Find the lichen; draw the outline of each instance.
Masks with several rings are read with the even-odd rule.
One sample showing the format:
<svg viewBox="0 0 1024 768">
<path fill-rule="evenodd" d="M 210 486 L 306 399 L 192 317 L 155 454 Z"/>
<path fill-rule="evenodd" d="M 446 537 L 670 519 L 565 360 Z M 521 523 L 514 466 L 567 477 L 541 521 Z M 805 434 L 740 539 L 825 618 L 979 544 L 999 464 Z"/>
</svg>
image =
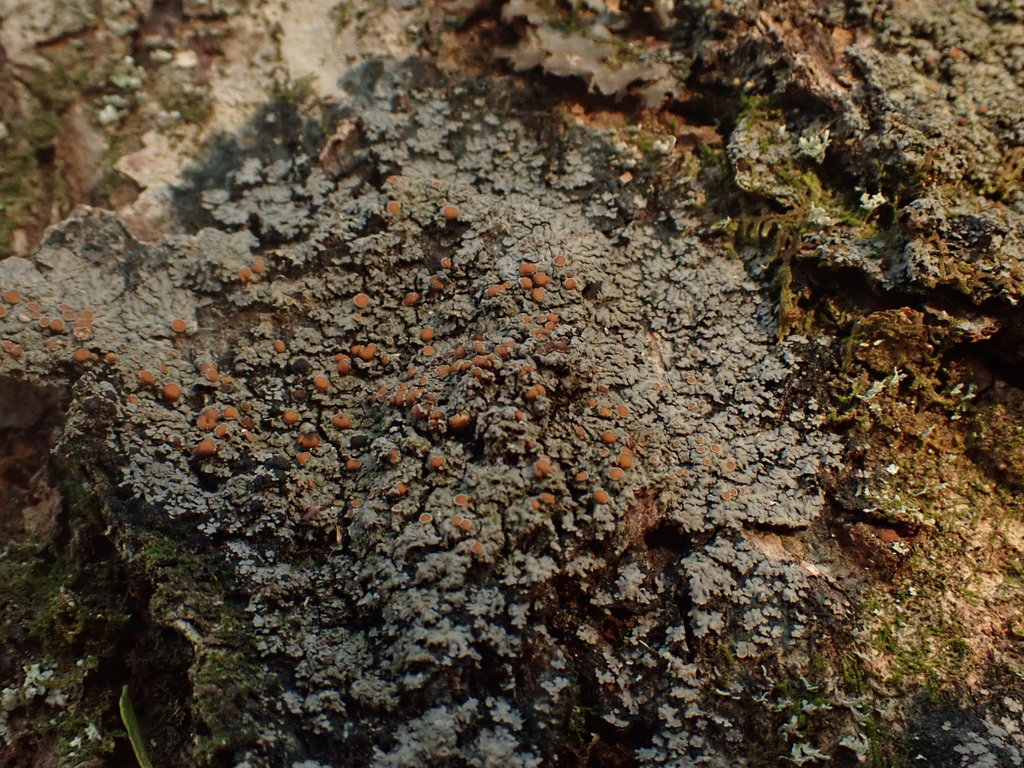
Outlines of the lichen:
<svg viewBox="0 0 1024 768">
<path fill-rule="evenodd" d="M 589 90 L 609 96 L 638 95 L 648 107 L 659 107 L 667 95 L 678 89 L 678 77 L 685 72 L 688 62 L 685 57 L 670 51 L 667 45 L 654 43 L 652 38 L 630 34 L 629 26 L 643 26 L 645 14 L 635 12 L 632 18 L 620 10 L 618 3 L 557 4 L 530 0 L 510 0 L 502 5 L 501 14 L 505 22 L 521 28 L 521 36 L 514 46 L 499 49 L 498 55 L 509 60 L 516 72 L 538 67 L 555 76 L 581 78 Z M 653 14 L 663 24 L 669 20 L 662 3 L 657 3 Z"/>
<path fill-rule="evenodd" d="M 435 760 L 537 764 L 563 748 L 577 708 L 588 708 L 587 728 L 618 734 L 650 762 L 711 761 L 728 752 L 707 709 L 692 704 L 714 698 L 704 646 L 726 644 L 742 660 L 785 666 L 785 649 L 804 645 L 831 608 L 790 563 L 752 543 L 748 531 L 805 528 L 821 511 L 815 476 L 835 459 L 836 443 L 817 431 L 813 402 L 796 417 L 773 393 L 810 349 L 772 343 L 772 315 L 739 263 L 708 248 L 678 209 L 631 219 L 615 203 L 620 173 L 600 133 L 565 126 L 572 149 L 556 159 L 535 138 L 536 115 L 493 114 L 477 88 L 410 67 L 391 70 L 369 65 L 341 116 L 361 127 L 359 159 L 331 178 L 308 156 L 269 166 L 241 155 L 230 187 L 202 191 L 201 202 L 221 227 L 147 246 L 132 242 L 107 215 L 87 213 L 54 232 L 32 261 L 6 260 L 0 282 L 20 295 L 0 322 L 20 353 L 0 365 L 34 379 L 71 374 L 78 392 L 62 442 L 64 452 L 94 443 L 129 503 L 110 513 L 122 547 L 164 583 L 152 600 L 153 615 L 187 635 L 201 658 L 251 641 L 250 668 L 227 667 L 261 715 L 261 738 L 239 744 L 226 720 L 195 706 L 213 735 L 203 761 L 222 750 L 240 761 L 299 756 L 299 739 L 327 739 L 321 759 L 344 754 L 378 765 L 418 765 Z M 175 529 L 189 534 L 243 601 L 243 626 L 205 618 L 193 571 L 180 578 L 150 544 L 154 532 Z M 662 723 L 646 738 L 626 737 L 629 722 Z M 201 660 L 193 669 L 194 697 L 209 698 Z M 502 702 L 500 718 L 481 696 Z"/>
</svg>

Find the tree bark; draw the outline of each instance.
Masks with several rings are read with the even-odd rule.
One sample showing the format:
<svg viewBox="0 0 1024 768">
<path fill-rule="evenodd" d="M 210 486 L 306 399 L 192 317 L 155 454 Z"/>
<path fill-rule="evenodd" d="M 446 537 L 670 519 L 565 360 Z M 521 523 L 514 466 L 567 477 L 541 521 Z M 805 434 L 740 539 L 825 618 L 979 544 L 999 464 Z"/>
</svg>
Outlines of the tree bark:
<svg viewBox="0 0 1024 768">
<path fill-rule="evenodd" d="M 389 3 L 5 4 L 4 18 L 7 205 L 0 276 L 0 529 L 7 535 L 0 571 L 11 588 L 0 600 L 0 757 L 5 765 L 124 765 L 148 751 L 154 765 L 315 766 L 939 765 L 1014 764 L 1024 756 L 1021 636 L 1023 402 L 1020 395 L 1022 258 L 1020 13 L 1000 3 L 745 3 Z"/>
</svg>

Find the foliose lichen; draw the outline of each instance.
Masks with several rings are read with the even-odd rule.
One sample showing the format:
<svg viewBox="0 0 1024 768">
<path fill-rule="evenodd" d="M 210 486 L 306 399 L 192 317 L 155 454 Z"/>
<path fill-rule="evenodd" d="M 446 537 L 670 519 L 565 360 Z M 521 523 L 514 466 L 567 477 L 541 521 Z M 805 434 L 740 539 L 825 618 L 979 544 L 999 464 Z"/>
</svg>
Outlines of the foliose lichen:
<svg viewBox="0 0 1024 768">
<path fill-rule="evenodd" d="M 478 86 L 445 80 L 427 67 L 373 65 L 358 71 L 338 123 L 359 127 L 352 161 L 327 172 L 312 156 L 266 165 L 254 156 L 238 164 L 231 187 L 205 190 L 201 201 L 221 227 L 144 246 L 130 239 L 109 215 L 86 210 L 52 233 L 33 259 L 0 262 L 5 308 L 0 324 L 7 345 L 0 370 L 36 380 L 70 376 L 77 392 L 60 450 L 71 456 L 89 444 L 109 457 L 126 502 L 107 510 L 127 553 L 156 530 L 187 538 L 233 586 L 219 599 L 243 602 L 246 627 L 196 619 L 198 611 L 157 603 L 159 618 L 188 636 L 201 658 L 220 646 L 252 644 L 244 696 L 261 712 L 259 740 L 220 742 L 239 766 L 272 760 L 345 759 L 372 765 L 472 764 L 535 765 L 589 746 L 570 735 L 581 730 L 648 764 L 723 764 L 735 752 L 716 713 L 717 653 L 786 670 L 838 604 L 814 585 L 813 568 L 760 535 L 806 528 L 821 511 L 820 469 L 834 463 L 839 445 L 817 428 L 819 405 L 783 403 L 780 389 L 815 346 L 799 339 L 776 345 L 772 308 L 739 261 L 704 241 L 698 221 L 679 208 L 621 208 L 622 172 L 601 133 L 566 125 L 564 150 L 554 153 L 537 138 L 541 114 L 492 111 Z M 197 712 L 206 697 L 223 690 L 223 681 L 194 690 Z M 159 581 L 162 560 L 147 558 Z"/>
</svg>

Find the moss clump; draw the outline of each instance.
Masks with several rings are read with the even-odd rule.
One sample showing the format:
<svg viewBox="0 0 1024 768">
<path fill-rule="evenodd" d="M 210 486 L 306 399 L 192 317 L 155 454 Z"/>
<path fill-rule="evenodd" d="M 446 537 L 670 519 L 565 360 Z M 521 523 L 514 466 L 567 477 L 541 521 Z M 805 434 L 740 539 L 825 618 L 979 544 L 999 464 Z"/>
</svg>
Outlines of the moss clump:
<svg viewBox="0 0 1024 768">
<path fill-rule="evenodd" d="M 962 681 L 987 675 L 995 656 L 1020 660 L 1020 650 L 1012 640 L 1014 616 L 1024 592 L 1013 574 L 1019 555 L 1021 505 L 1003 468 L 1014 464 L 1019 404 L 1012 389 L 999 383 L 976 405 L 973 396 L 977 382 L 985 382 L 986 372 L 969 352 L 969 344 L 986 334 L 972 334 L 946 316 L 906 307 L 869 313 L 851 321 L 843 349 L 842 378 L 834 381 L 833 399 L 843 417 L 852 464 L 836 493 L 847 512 L 837 520 L 837 529 L 846 540 L 846 552 L 870 579 L 859 613 L 864 630 L 858 654 L 848 658 L 843 674 L 875 703 L 874 723 L 879 733 L 891 733 L 913 707 L 967 706 L 973 695 Z M 997 651 L 980 642 L 971 629 L 977 621 L 999 625 Z M 877 765 L 889 765 L 885 756 L 872 748 L 871 758 Z M 884 712 L 883 700 L 900 701 L 900 710 Z"/>
<path fill-rule="evenodd" d="M 252 692 L 258 687 L 253 678 L 261 673 L 250 660 L 255 657 L 237 607 L 223 592 L 221 574 L 215 565 L 168 536 L 148 533 L 140 543 L 139 563 L 154 582 L 155 588 L 147 606 L 151 619 L 159 625 L 175 628 L 192 642 L 194 658 L 188 671 L 192 690 L 189 705 L 196 721 L 203 724 L 203 735 L 197 736 L 193 756 L 199 765 L 213 764 L 219 755 L 231 752 L 254 739 L 257 729 Z"/>
<path fill-rule="evenodd" d="M 1024 402 L 1018 390 L 1001 384 L 985 395 L 975 412 L 971 421 L 969 445 L 972 452 L 987 469 L 1010 489 L 1019 490 L 1024 489 Z"/>
<path fill-rule="evenodd" d="M 175 83 L 168 83 L 166 90 L 161 94 L 160 103 L 168 113 L 177 114 L 183 122 L 199 126 L 205 124 L 213 114 L 213 102 L 206 88 L 194 86 L 186 82 L 174 87 Z"/>
<path fill-rule="evenodd" d="M 46 172 L 45 165 L 48 157 L 52 156 L 53 143 L 59 129 L 59 115 L 53 111 L 43 110 L 25 119 L 7 124 L 10 135 L 3 141 L 0 156 L 0 254 L 6 254 L 12 246 L 12 237 L 18 229 L 38 227 L 46 215 L 45 206 L 46 200 L 41 198 L 39 191 L 45 187 Z"/>
<path fill-rule="evenodd" d="M 7 546 L 0 557 L 0 581 L 6 585 L 0 596 L 0 635 L 9 639 L 5 651 L 24 665 L 37 664 L 54 672 L 46 690 L 61 712 L 60 717 L 38 717 L 31 738 L 39 739 L 57 754 L 78 760 L 112 753 L 119 730 L 113 711 L 116 695 L 107 682 L 117 666 L 117 654 L 129 633 L 130 613 L 126 571 L 102 533 L 102 526 L 88 494 L 69 485 L 67 513 L 63 534 L 50 549 L 41 549 L 39 544 L 21 536 Z M 8 740 L 17 744 L 29 737 L 12 724 Z"/>
<path fill-rule="evenodd" d="M 0 98 L 0 114 L 10 134 L 2 142 L 0 159 L 0 256 L 9 253 L 15 231 L 22 230 L 32 238 L 53 222 L 53 214 L 64 215 L 73 203 L 65 177 L 55 166 L 56 143 L 64 114 L 74 103 L 93 98 L 108 89 L 107 80 L 115 65 L 119 54 L 115 49 L 83 49 L 79 46 L 64 45 L 45 48 L 48 62 L 31 69 L 27 75 L 17 78 L 6 72 L 0 74 L 0 83 L 10 93 Z"/>
</svg>

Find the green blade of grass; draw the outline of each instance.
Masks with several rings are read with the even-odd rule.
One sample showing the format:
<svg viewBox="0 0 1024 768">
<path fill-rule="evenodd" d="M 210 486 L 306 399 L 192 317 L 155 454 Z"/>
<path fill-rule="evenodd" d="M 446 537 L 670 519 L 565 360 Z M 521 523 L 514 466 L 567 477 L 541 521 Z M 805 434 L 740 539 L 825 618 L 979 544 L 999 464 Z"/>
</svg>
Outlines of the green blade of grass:
<svg viewBox="0 0 1024 768">
<path fill-rule="evenodd" d="M 149 757 L 135 711 L 129 696 L 127 684 L 122 689 L 119 701 L 119 710 L 137 761 L 140 768 L 154 768 Z"/>
</svg>

